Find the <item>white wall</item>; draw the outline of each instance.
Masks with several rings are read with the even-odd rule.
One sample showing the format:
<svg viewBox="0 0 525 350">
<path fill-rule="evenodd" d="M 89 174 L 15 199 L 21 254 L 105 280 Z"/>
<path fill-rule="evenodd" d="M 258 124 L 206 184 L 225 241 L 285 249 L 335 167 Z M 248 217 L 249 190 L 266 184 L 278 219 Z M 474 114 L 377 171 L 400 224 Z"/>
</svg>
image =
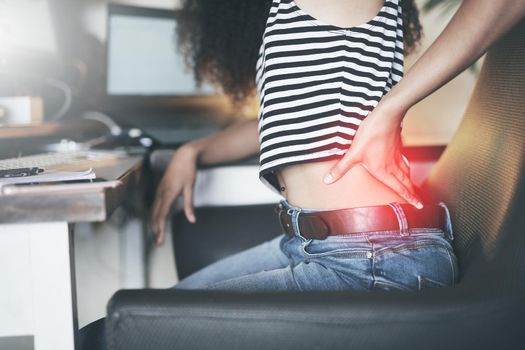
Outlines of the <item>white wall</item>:
<svg viewBox="0 0 525 350">
<path fill-rule="evenodd" d="M 411 145 L 434 144 L 448 144 L 460 122 L 472 92 L 476 79 L 476 75 L 469 71 L 465 71 L 446 85 L 416 105 L 410 110 L 405 118 L 403 133 L 405 144 Z M 415 62 L 437 37 L 442 31 L 452 16 L 453 12 L 445 16 L 441 15 L 439 10 L 430 14 L 421 16 L 421 20 L 425 34 L 420 50 L 406 58 L 405 71 L 408 71 Z M 416 1 L 420 6 L 423 0 Z"/>
</svg>

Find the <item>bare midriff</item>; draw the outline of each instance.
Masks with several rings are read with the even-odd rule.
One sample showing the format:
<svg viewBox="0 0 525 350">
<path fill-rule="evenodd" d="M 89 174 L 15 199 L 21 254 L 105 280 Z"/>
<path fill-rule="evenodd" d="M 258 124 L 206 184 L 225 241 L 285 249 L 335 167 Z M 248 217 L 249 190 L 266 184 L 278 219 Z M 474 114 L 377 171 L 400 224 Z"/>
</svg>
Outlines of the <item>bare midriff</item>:
<svg viewBox="0 0 525 350">
<path fill-rule="evenodd" d="M 392 202 L 406 203 L 406 201 L 387 186 L 373 177 L 362 165 L 357 165 L 352 168 L 340 179 L 334 183 L 328 185 L 323 182 L 324 175 L 328 173 L 337 160 L 313 162 L 290 165 L 277 171 L 277 178 L 284 189 L 281 193 L 290 204 L 303 208 L 314 209 L 336 209 L 388 204 Z"/>
</svg>

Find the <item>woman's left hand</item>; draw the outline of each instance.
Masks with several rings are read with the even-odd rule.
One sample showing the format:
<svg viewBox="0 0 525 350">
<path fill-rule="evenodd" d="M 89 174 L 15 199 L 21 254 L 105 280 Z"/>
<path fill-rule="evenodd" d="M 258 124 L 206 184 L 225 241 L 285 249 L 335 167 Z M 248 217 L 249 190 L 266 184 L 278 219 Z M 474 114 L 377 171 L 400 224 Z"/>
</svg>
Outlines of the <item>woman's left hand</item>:
<svg viewBox="0 0 525 350">
<path fill-rule="evenodd" d="M 402 147 L 400 122 L 407 111 L 388 110 L 388 107 L 382 107 L 378 105 L 361 123 L 355 135 L 350 148 L 343 158 L 337 162 L 324 179 L 325 184 L 331 184 L 339 179 L 354 166 L 360 164 L 375 178 L 392 189 L 409 203 L 419 209 L 423 207 L 421 200 L 417 194 L 410 179 L 410 169 L 402 155 Z"/>
</svg>

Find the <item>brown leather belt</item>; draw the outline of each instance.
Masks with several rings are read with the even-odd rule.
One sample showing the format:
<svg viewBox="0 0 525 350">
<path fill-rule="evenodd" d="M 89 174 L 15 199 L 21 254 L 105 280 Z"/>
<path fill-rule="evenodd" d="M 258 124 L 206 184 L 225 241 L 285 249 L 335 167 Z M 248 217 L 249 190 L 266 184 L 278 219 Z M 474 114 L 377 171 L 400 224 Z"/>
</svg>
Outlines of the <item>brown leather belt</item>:
<svg viewBox="0 0 525 350">
<path fill-rule="evenodd" d="M 393 208 L 388 205 L 379 205 L 377 206 L 361 207 L 342 209 L 322 211 L 313 213 L 307 213 L 301 212 L 298 218 L 299 229 L 302 236 L 308 239 L 317 239 L 322 240 L 331 235 L 353 234 L 358 233 L 391 230 L 401 230 L 399 221 Z M 445 229 L 446 225 L 446 219 L 444 209 L 436 204 L 427 204 L 421 209 L 417 209 L 409 204 L 400 204 L 406 218 L 406 226 L 407 230 L 411 228 L 434 228 Z M 279 204 L 276 209 L 281 226 L 285 233 L 292 236 L 294 235 L 291 216 L 283 205 Z"/>
</svg>

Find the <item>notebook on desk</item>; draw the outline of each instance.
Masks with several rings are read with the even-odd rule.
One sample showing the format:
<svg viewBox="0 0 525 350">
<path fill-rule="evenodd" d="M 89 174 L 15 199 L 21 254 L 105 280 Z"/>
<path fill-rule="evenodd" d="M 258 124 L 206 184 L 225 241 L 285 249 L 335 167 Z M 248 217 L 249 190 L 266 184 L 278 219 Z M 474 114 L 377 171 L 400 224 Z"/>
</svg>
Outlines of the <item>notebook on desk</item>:
<svg viewBox="0 0 525 350">
<path fill-rule="evenodd" d="M 46 193 L 69 193 L 101 190 L 115 188 L 123 183 L 119 180 L 107 180 L 98 178 L 93 180 L 86 180 L 54 182 L 49 182 L 29 184 L 14 184 L 3 186 L 0 191 L 0 195 L 4 196 L 21 195 L 30 195 Z"/>
<path fill-rule="evenodd" d="M 93 190 L 117 187 L 122 182 L 115 179 L 112 174 L 107 172 L 108 166 L 111 167 L 118 160 L 124 158 L 125 154 L 119 151 L 86 150 L 82 151 L 54 152 L 0 160 L 0 170 L 27 168 L 31 170 L 36 167 L 44 169 L 44 171 L 29 175 L 16 177 L 0 178 L 0 195 L 31 194 L 80 191 Z M 92 167 L 103 173 L 102 178 L 98 178 Z"/>
<path fill-rule="evenodd" d="M 3 195 L 8 195 L 26 193 L 32 193 L 44 191 L 82 190 L 82 189 L 105 186 L 110 187 L 116 185 L 101 179 L 97 179 L 94 171 L 90 168 L 82 171 L 46 171 L 36 175 L 0 178 L 0 193 Z"/>
<path fill-rule="evenodd" d="M 81 171 L 44 171 L 35 175 L 21 176 L 0 178 L 0 188 L 7 185 L 16 184 L 41 183 L 46 182 L 66 181 L 83 180 L 92 180 L 96 178 L 96 175 L 92 168 Z"/>
</svg>

